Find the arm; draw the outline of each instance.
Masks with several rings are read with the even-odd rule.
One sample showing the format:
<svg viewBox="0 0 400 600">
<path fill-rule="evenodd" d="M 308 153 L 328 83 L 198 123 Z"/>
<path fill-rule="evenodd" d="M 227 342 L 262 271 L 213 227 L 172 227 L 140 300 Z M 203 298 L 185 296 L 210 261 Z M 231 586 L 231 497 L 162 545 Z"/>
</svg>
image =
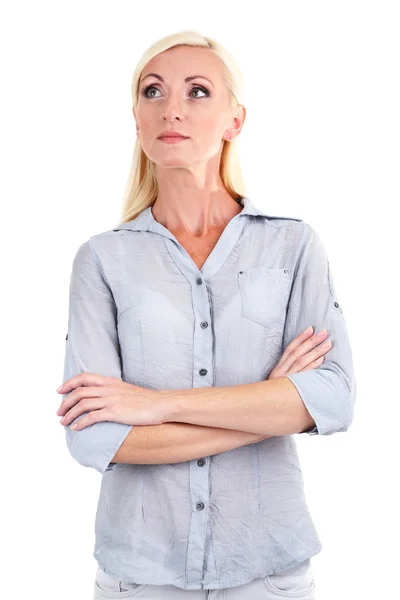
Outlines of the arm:
<svg viewBox="0 0 400 600">
<path fill-rule="evenodd" d="M 333 345 L 326 355 L 324 363 L 316 369 L 297 372 L 286 376 L 296 387 L 301 398 L 314 420 L 315 425 L 311 430 L 301 431 L 310 435 L 331 435 L 337 432 L 347 431 L 353 420 L 357 385 L 354 371 L 352 351 L 343 311 L 335 289 L 333 277 L 326 250 L 317 232 L 309 224 L 306 231 L 307 242 L 301 252 L 290 298 L 285 327 L 283 343 L 285 346 L 311 323 L 316 331 L 326 328 Z"/>
<path fill-rule="evenodd" d="M 319 368 L 302 371 L 271 380 L 236 386 L 160 391 L 160 400 L 166 402 L 166 411 L 170 410 L 170 421 L 185 422 L 211 427 L 220 427 L 276 436 L 300 433 L 330 435 L 338 431 L 346 431 L 352 422 L 356 388 L 351 349 L 344 317 L 335 291 L 326 251 L 318 235 L 310 226 L 306 225 L 302 242 L 299 246 L 299 255 L 288 305 L 283 340 L 284 348 L 311 323 L 316 331 L 326 328 L 333 346 L 325 357 L 325 361 Z"/>
<path fill-rule="evenodd" d="M 240 431 L 247 432 L 269 437 L 293 434 L 304 430 L 313 426 L 313 422 L 294 384 L 285 377 L 279 377 L 274 379 L 248 384 L 223 387 L 209 387 L 172 390 L 162 390 L 158 392 L 160 401 L 165 403 L 165 413 L 170 415 L 167 422 L 173 421 L 196 424 L 208 427 L 217 427 L 234 430 L 240 427 Z"/>
<path fill-rule="evenodd" d="M 188 426 L 181 424 L 164 424 L 156 426 L 137 426 L 108 421 L 98 422 L 78 431 L 73 431 L 70 426 L 84 416 L 86 412 L 80 415 L 69 425 L 64 427 L 68 449 L 73 458 L 83 466 L 94 468 L 103 474 L 108 469 L 113 468 L 110 462 L 122 462 L 133 463 L 137 460 L 143 462 L 163 462 L 168 454 L 167 462 L 177 462 L 188 459 L 193 451 L 190 446 L 194 444 L 195 452 L 202 457 L 253 442 L 261 437 L 244 432 L 228 432 L 222 429 Z M 119 343 L 116 322 L 116 307 L 110 290 L 89 240 L 80 246 L 74 258 L 70 282 L 68 329 L 68 339 L 66 339 L 63 382 L 84 371 L 121 378 L 121 367 Z M 151 459 L 145 456 L 147 448 L 151 454 Z"/>
<path fill-rule="evenodd" d="M 184 462 L 220 453 L 249 444 L 257 443 L 269 436 L 240 431 L 182 423 L 169 422 L 158 425 L 142 426 L 136 425 L 123 442 L 112 459 L 111 463 L 146 464 L 159 464 Z"/>
<path fill-rule="evenodd" d="M 65 353 L 63 382 L 84 371 L 121 378 L 121 367 L 119 345 L 116 322 L 116 308 L 111 291 L 102 273 L 101 268 L 96 259 L 89 240 L 80 246 L 73 261 L 69 292 L 68 338 L 65 343 Z M 86 412 L 77 417 L 70 425 L 64 427 L 68 449 L 73 458 L 83 466 L 94 468 L 103 474 L 115 453 L 134 425 L 105 421 L 96 423 L 77 431 L 73 431 L 70 426 L 84 416 Z M 63 400 L 68 394 L 62 394 Z"/>
</svg>

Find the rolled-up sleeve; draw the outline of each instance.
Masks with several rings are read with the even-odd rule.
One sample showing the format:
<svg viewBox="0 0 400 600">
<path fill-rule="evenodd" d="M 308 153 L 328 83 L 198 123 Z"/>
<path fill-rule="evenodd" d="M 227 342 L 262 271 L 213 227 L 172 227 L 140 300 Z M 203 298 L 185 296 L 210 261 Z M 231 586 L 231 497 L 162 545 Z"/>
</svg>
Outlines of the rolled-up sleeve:
<svg viewBox="0 0 400 600">
<path fill-rule="evenodd" d="M 104 277 L 99 263 L 91 249 L 90 239 L 79 247 L 73 261 L 69 292 L 68 333 L 66 339 L 63 381 L 83 372 L 87 372 L 121 378 L 121 366 L 116 319 L 116 308 L 111 291 Z M 115 463 L 109 463 L 133 426 L 111 421 L 102 421 L 88 426 L 76 432 L 71 429 L 71 425 L 88 413 L 83 413 L 65 428 L 67 446 L 73 458 L 83 466 L 94 468 L 102 474 L 113 468 Z M 63 400 L 68 395 L 64 393 Z"/>
<path fill-rule="evenodd" d="M 355 399 L 357 389 L 353 366 L 352 350 L 342 308 L 335 290 L 333 278 L 325 248 L 319 236 L 311 226 L 305 223 L 305 240 L 297 262 L 287 312 L 283 342 L 284 348 L 298 335 L 310 325 L 314 328 L 314 334 L 327 328 L 328 338 L 333 344 L 326 354 L 324 362 L 317 368 L 286 375 L 295 386 L 316 425 L 311 429 L 299 433 L 326 435 L 346 431 L 353 420 Z"/>
</svg>

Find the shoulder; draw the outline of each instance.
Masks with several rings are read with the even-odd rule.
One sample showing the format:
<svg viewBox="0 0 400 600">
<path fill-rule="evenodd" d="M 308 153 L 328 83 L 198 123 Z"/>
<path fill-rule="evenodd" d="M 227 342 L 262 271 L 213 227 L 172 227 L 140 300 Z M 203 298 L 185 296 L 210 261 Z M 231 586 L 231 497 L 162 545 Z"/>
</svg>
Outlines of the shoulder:
<svg viewBox="0 0 400 600">
<path fill-rule="evenodd" d="M 84 247 L 91 251 L 93 255 L 95 255 L 103 250 L 103 249 L 112 248 L 116 241 L 121 235 L 127 231 L 123 229 L 120 230 L 110 229 L 107 230 L 101 231 L 90 236 L 81 246 Z"/>
<path fill-rule="evenodd" d="M 265 225 L 274 228 L 278 229 L 284 227 L 296 227 L 299 229 L 301 229 L 304 223 L 304 220 L 298 217 L 291 216 L 287 216 L 273 215 L 263 213 L 264 219 L 262 219 Z"/>
<path fill-rule="evenodd" d="M 306 242 L 311 240 L 315 233 L 314 229 L 309 223 L 299 217 L 271 215 L 265 215 L 266 218 L 263 221 L 265 226 L 277 229 L 284 229 L 290 235 L 298 239 L 301 239 Z"/>
<path fill-rule="evenodd" d="M 262 221 L 264 233 L 265 231 L 269 237 L 272 233 L 274 239 L 281 247 L 282 252 L 287 250 L 293 252 L 299 258 L 305 254 L 311 246 L 313 247 L 318 246 L 321 242 L 318 234 L 311 224 L 300 218 L 287 216 L 268 215 Z"/>
<path fill-rule="evenodd" d="M 112 247 L 112 238 L 118 236 L 118 232 L 113 232 L 113 230 L 107 230 L 92 235 L 82 242 L 79 245 L 75 251 L 73 260 L 75 268 L 79 265 L 99 265 L 101 256 L 108 252 Z"/>
</svg>

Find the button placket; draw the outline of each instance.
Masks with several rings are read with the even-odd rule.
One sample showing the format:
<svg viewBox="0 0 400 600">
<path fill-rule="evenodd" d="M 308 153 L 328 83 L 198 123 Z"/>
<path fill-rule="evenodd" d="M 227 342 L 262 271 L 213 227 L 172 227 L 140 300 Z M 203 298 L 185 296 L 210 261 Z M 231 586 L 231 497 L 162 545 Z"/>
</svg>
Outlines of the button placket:
<svg viewBox="0 0 400 600">
<path fill-rule="evenodd" d="M 213 349 L 212 330 L 209 326 L 211 318 L 211 312 L 210 299 L 206 285 L 202 288 L 198 287 L 205 282 L 200 277 L 196 279 L 197 286 L 193 286 L 193 305 L 195 313 L 195 318 L 197 322 L 197 313 L 202 313 L 203 318 L 195 329 L 194 342 L 193 387 L 202 387 L 206 385 L 212 386 L 213 368 Z M 203 378 L 201 382 L 197 377 Z"/>
<path fill-rule="evenodd" d="M 193 354 L 192 387 L 212 387 L 214 379 L 214 347 L 212 313 L 212 296 L 209 292 L 207 283 L 218 271 L 231 253 L 244 228 L 245 218 L 231 220 L 200 271 L 176 239 L 170 236 L 165 235 L 165 246 L 179 269 L 191 284 L 192 290 L 192 299 L 193 317 L 195 325 L 193 333 Z M 190 493 L 193 509 L 190 525 L 191 534 L 188 539 L 186 568 L 188 576 L 187 580 L 189 584 L 196 583 L 202 579 L 204 565 L 195 559 L 200 555 L 205 553 L 206 537 L 208 518 L 208 501 L 210 493 L 209 482 L 208 461 L 206 457 L 190 461 L 189 469 L 190 483 Z"/>
</svg>

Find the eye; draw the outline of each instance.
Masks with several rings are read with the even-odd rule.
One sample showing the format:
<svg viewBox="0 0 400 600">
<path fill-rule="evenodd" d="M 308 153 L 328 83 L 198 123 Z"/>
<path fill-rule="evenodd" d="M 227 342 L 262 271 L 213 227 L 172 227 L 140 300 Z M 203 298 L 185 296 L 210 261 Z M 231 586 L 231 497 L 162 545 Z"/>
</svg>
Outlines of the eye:
<svg viewBox="0 0 400 600">
<path fill-rule="evenodd" d="M 159 91 L 157 87 L 151 84 L 150 85 L 144 88 L 141 93 L 144 97 L 149 98 L 154 98 L 158 96 L 151 95 L 153 96 L 148 95 L 148 92 L 152 89 Z M 205 94 L 205 96 L 192 96 L 193 98 L 197 98 L 206 97 L 210 95 L 207 89 L 201 86 L 193 86 L 190 91 L 191 94 L 194 90 L 199 90 Z"/>
<path fill-rule="evenodd" d="M 148 96 L 147 93 L 150 89 L 153 89 L 157 91 L 157 88 L 155 86 L 151 85 L 150 85 L 146 87 L 142 90 L 142 95 L 148 98 L 151 97 L 155 97 L 153 96 Z"/>
<path fill-rule="evenodd" d="M 194 90 L 199 90 L 205 94 L 205 96 L 209 96 L 209 92 L 204 88 L 201 86 L 195 86 L 191 89 L 191 93 Z M 198 97 L 200 96 L 196 96 L 194 97 Z"/>
</svg>

